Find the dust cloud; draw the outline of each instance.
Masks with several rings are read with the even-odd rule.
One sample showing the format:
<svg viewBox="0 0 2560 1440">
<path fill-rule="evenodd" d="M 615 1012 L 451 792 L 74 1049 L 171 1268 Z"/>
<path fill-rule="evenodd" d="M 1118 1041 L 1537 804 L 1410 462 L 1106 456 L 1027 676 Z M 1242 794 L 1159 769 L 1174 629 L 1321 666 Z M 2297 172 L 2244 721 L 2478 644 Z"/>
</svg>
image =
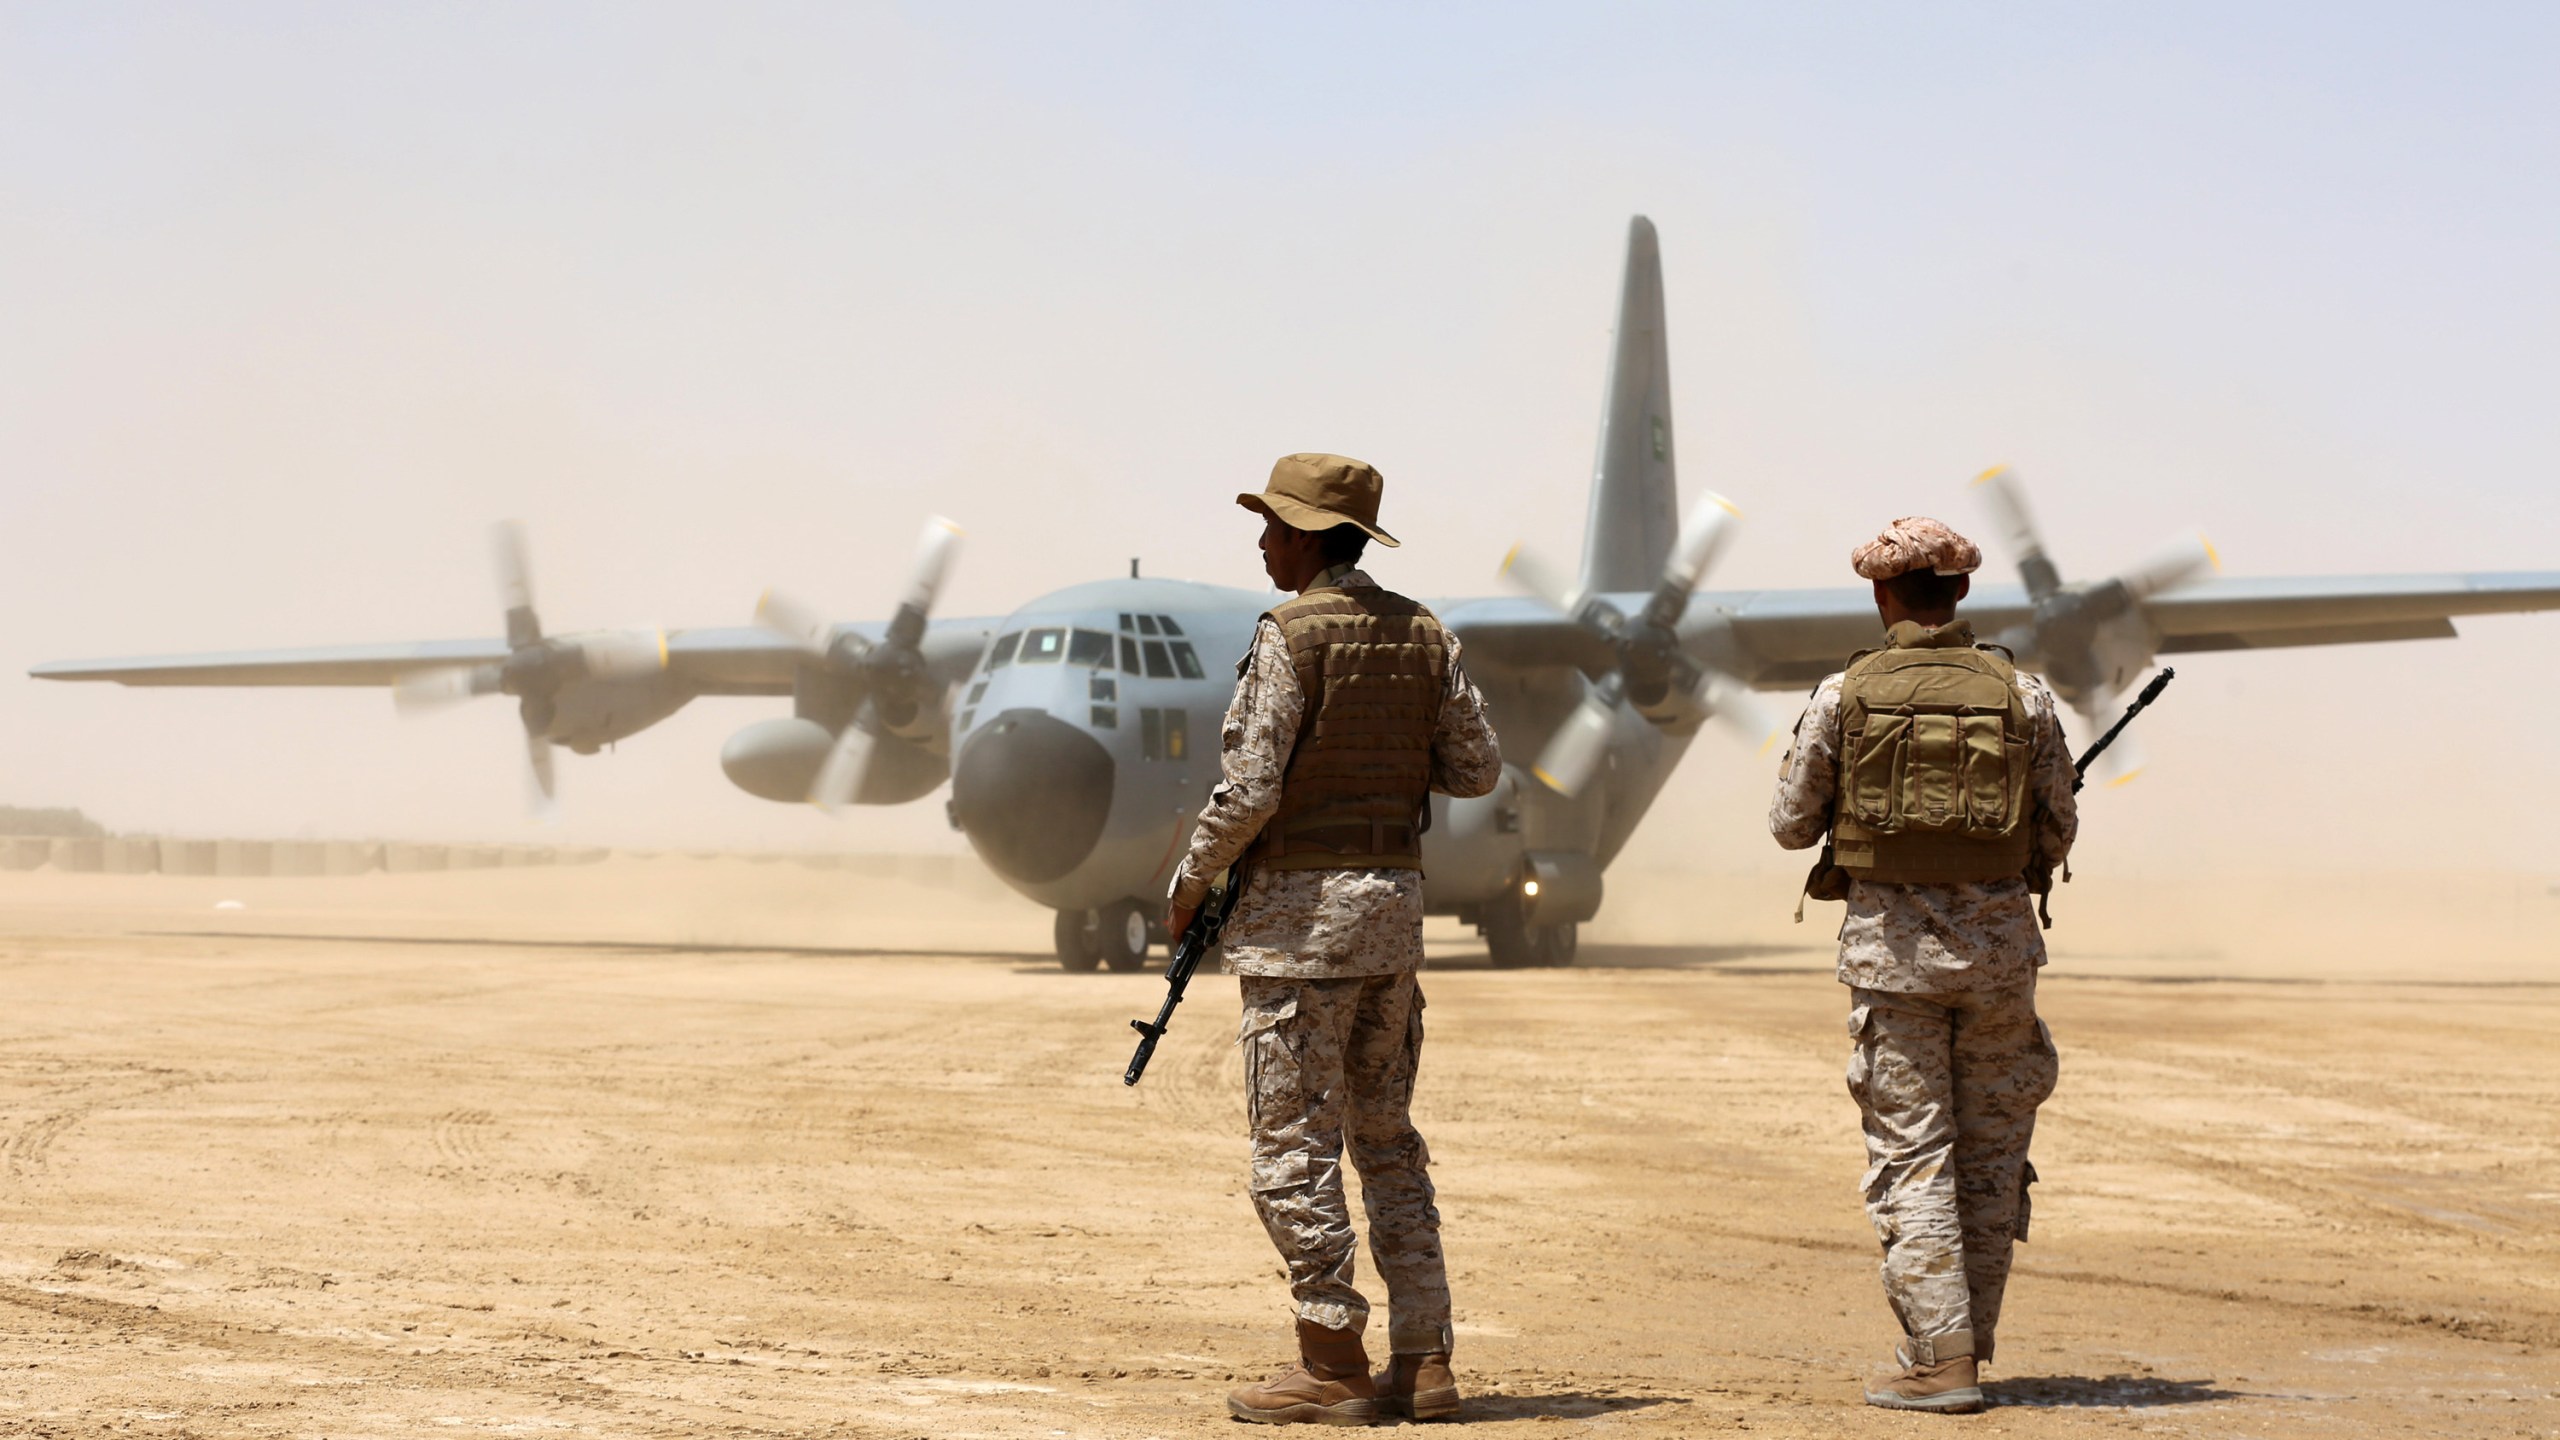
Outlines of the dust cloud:
<svg viewBox="0 0 2560 1440">
<path fill-rule="evenodd" d="M 1380 463 L 1403 548 L 1376 568 L 1420 596 L 1485 594 L 1515 540 L 1570 554 L 1581 520 L 1626 217 L 1645 212 L 1662 231 L 1683 485 L 1734 496 L 1748 525 L 1711 587 L 1840 585 L 1848 549 L 1891 515 L 1931 511 L 1979 527 L 1962 482 L 1993 462 L 2020 466 L 2066 576 L 2101 575 L 2200 527 L 2241 575 L 2548 568 L 2560 509 L 2546 476 L 2560 434 L 2533 378 L 2558 364 L 2549 279 L 2548 17 L 2456 27 L 2344 17 L 2316 55 L 2288 25 L 2224 14 L 2126 19 L 1648 15 L 1642 46 L 1606 17 L 1489 20 L 1458 33 L 1409 18 L 918 13 L 624 10 L 609 24 L 503 12 L 225 15 L 25 7 L 0 20 L 0 311 L 7 516 L 0 673 L 54 658 L 497 634 L 486 527 L 522 517 L 549 626 L 742 624 L 768 585 L 850 617 L 880 617 L 929 509 L 969 527 L 945 611 L 980 616 L 1125 568 L 1258 587 L 1251 518 L 1227 503 L 1287 450 L 1336 448 Z M 2465 622 L 2462 641 L 2193 658 L 2147 729 L 2157 765 L 2089 827 L 2093 867 L 2536 866 L 2560 758 L 2511 738 L 2555 702 L 2549 617 Z M 126 831 L 491 840 L 526 830 L 517 736 L 499 701 L 403 724 L 379 692 L 175 693 L 21 683 L 0 712 L 6 803 L 79 805 Z M 731 789 L 717 747 L 778 702 L 706 699 L 601 758 L 564 757 L 565 840 L 713 848 L 957 849 L 931 802 L 830 823 Z M 1764 865 L 1755 821 L 1769 762 L 1708 738 L 1638 841 L 1648 864 Z"/>
</svg>

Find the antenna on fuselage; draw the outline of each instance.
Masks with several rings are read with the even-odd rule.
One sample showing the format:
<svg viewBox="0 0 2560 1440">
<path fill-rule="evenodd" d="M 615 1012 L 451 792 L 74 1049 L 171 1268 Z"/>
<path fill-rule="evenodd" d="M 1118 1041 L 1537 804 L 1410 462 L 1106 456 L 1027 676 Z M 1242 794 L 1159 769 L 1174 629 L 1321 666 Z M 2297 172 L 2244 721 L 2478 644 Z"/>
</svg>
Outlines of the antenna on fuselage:
<svg viewBox="0 0 2560 1440">
<path fill-rule="evenodd" d="M 1140 578 L 1140 557 L 1130 557 L 1130 578 L 1134 580 Z"/>
</svg>

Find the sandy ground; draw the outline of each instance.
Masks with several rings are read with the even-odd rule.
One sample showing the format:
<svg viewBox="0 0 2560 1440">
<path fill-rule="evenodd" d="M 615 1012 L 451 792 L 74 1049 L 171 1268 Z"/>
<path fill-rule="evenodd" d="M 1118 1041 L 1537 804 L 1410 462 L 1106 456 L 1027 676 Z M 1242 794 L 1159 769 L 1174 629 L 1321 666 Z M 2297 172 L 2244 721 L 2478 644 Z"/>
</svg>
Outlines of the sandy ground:
<svg viewBox="0 0 2560 1440">
<path fill-rule="evenodd" d="M 1046 957 L 1046 916 L 998 893 L 729 861 L 658 860 L 578 869 L 283 882 L 0 874 L 0 1432 L 35 1435 L 412 1436 L 437 1434 L 1115 1436 L 1234 1433 L 1219 1396 L 1282 1357 L 1286 1294 L 1244 1197 L 1232 980 L 1204 979 L 1142 1089 L 1117 1078 L 1156 977 L 1063 975 Z M 1991 1413 L 1969 1419 L 1886 1416 L 1856 1402 L 1893 1329 L 1876 1290 L 1825 925 L 1788 926 L 1786 880 L 1613 876 L 1612 918 L 1570 972 L 1494 972 L 1454 928 L 1435 942 L 1421 1120 L 1436 1149 L 1472 1419 L 1492 1433 L 1780 1434 L 2560 1435 L 2560 895 L 2538 876 L 2074 885 L 2044 992 L 2065 1072 L 2040 1134 L 2036 1232 L 2013 1288 Z"/>
</svg>

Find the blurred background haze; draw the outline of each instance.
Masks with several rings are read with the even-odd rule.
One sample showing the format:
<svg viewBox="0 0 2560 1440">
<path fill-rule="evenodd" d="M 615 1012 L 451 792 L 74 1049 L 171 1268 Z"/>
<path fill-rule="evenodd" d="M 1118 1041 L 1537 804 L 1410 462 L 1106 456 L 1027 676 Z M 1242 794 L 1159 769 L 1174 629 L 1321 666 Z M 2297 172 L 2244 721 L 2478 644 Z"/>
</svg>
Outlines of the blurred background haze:
<svg viewBox="0 0 2560 1440">
<path fill-rule="evenodd" d="M 1382 581 L 1427 597 L 1485 593 L 1515 539 L 1576 554 L 1628 216 L 1649 214 L 1663 234 L 1682 488 L 1731 494 L 1749 519 L 1713 587 L 1848 585 L 1847 550 L 1897 514 L 1932 513 L 1989 538 L 1963 482 L 1992 463 L 2018 465 L 2067 578 L 2112 571 L 2181 529 L 2204 529 L 2236 575 L 2560 568 L 2560 10 L 2528 6 L 178 6 L 75 4 L 0 9 L 0 672 L 56 658 L 498 634 L 487 527 L 526 521 L 546 626 L 743 624 L 768 584 L 854 617 L 884 616 L 923 516 L 946 512 L 969 530 L 943 613 L 997 615 L 1047 589 L 1127 570 L 1259 587 L 1255 520 L 1229 502 L 1293 449 L 1358 454 L 1389 477 Z M 0 679 L 0 803 L 79 806 L 121 830 L 897 850 L 957 847 L 939 800 L 835 820 L 733 790 L 717 768 L 721 740 L 787 701 L 706 699 L 601 758 L 562 757 L 563 824 L 544 833 L 526 815 L 517 722 L 504 702 L 404 723 L 383 691 L 142 691 Z M 2082 868 L 2549 867 L 2560 616 L 2463 620 L 2461 641 L 2192 658 L 2146 727 L 2151 771 L 2088 802 Z M 1784 866 L 1761 821 L 1774 764 L 1708 731 L 1639 836 L 1631 860 L 1730 869 Z"/>
</svg>

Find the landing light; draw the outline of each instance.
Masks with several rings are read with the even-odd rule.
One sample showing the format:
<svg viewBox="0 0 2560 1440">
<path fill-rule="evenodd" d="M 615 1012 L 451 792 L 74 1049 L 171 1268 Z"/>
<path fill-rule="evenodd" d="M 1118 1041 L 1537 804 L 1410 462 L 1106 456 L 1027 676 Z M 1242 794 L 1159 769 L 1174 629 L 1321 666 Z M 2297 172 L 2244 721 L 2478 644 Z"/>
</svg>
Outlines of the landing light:
<svg viewBox="0 0 2560 1440">
<path fill-rule="evenodd" d="M 1523 880 L 1521 892 L 1525 898 L 1533 898 L 1537 896 L 1540 890 L 1539 882 L 1534 879 Z"/>
</svg>

